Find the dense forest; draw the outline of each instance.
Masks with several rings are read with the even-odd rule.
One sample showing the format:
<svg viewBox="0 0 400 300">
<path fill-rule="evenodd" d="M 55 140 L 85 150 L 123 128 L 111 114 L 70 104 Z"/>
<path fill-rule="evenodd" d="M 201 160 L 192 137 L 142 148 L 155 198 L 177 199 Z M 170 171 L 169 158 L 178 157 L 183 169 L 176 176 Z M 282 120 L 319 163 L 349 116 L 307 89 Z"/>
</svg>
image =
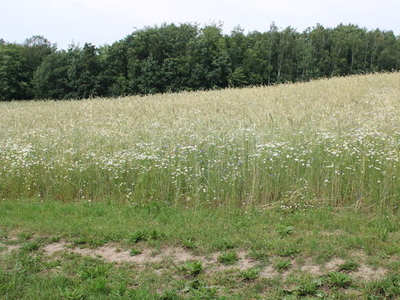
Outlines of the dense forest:
<svg viewBox="0 0 400 300">
<path fill-rule="evenodd" d="M 319 24 L 300 33 L 290 27 L 281 30 L 273 23 L 267 32 L 252 32 L 245 34 L 243 29 L 237 27 L 229 34 L 223 34 L 222 25 L 214 24 L 202 27 L 198 25 L 186 23 L 177 25 L 167 24 L 137 30 L 123 39 L 112 44 L 97 47 L 87 42 L 83 47 L 71 45 L 68 50 L 57 50 L 57 46 L 41 36 L 35 36 L 28 39 L 23 44 L 9 43 L 0 38 L 0 101 L 28 99 L 78 99 L 105 96 L 110 97 L 127 95 L 213 89 L 229 87 L 240 87 L 252 85 L 268 85 L 287 82 L 305 81 L 316 78 L 396 70 L 400 70 L 400 37 L 395 35 L 392 31 L 368 30 L 352 24 L 346 25 L 341 24 L 334 28 L 326 28 Z"/>
</svg>

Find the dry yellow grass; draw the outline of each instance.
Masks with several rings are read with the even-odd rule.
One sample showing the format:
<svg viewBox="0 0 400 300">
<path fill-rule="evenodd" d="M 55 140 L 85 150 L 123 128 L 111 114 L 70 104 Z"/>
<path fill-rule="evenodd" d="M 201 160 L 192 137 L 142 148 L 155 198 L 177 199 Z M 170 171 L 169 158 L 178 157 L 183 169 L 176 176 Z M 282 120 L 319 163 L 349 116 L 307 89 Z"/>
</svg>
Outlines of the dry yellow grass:
<svg viewBox="0 0 400 300">
<path fill-rule="evenodd" d="M 163 201 L 192 201 L 225 202 L 232 198 L 234 203 L 262 203 L 295 197 L 304 200 L 319 198 L 340 202 L 359 203 L 369 195 L 371 203 L 393 198 L 400 191 L 396 170 L 400 155 L 398 151 L 399 132 L 400 73 L 391 73 L 337 78 L 285 85 L 214 91 L 156 95 L 110 99 L 96 99 L 77 101 L 45 101 L 0 103 L 0 155 L 2 159 L 0 171 L 2 197 L 52 197 L 66 200 L 73 198 L 98 198 L 102 195 L 138 201 L 156 200 Z M 355 175 L 357 180 L 349 182 Z"/>
</svg>

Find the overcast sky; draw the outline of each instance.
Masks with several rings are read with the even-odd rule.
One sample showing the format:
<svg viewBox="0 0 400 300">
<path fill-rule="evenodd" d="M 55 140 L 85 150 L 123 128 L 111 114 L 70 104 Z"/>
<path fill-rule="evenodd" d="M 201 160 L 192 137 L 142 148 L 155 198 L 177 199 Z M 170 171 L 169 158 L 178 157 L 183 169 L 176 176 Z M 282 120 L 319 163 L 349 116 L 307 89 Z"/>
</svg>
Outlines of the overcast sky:
<svg viewBox="0 0 400 300">
<path fill-rule="evenodd" d="M 341 23 L 347 24 L 352 23 L 371 30 L 377 28 L 384 30 L 393 30 L 396 35 L 400 35 L 400 24 L 399 20 L 400 0 L 273 0 L 200 0 L 196 1 L 184 0 L 130 0 L 1 0 L 0 37 L 7 41 L 22 43 L 25 39 L 34 35 L 42 35 L 52 42 L 57 44 L 59 49 L 65 49 L 73 42 L 82 46 L 86 41 L 98 46 L 104 44 L 110 44 L 125 37 L 136 29 L 141 29 L 147 26 L 159 25 L 163 23 L 181 23 L 190 22 L 202 25 L 220 21 L 224 23 L 224 32 L 229 33 L 236 25 L 240 25 L 247 32 L 256 30 L 263 32 L 269 29 L 271 22 L 275 22 L 278 27 L 283 28 L 290 26 L 300 32 L 319 23 L 327 27 L 334 27 Z"/>
</svg>

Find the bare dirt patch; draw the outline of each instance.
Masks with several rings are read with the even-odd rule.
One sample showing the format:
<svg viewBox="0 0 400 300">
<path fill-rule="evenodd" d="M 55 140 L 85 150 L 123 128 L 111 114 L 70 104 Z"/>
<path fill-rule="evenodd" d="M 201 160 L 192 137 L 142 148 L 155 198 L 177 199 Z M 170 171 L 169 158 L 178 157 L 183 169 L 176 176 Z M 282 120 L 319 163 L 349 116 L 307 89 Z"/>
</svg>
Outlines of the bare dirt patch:
<svg viewBox="0 0 400 300">
<path fill-rule="evenodd" d="M 239 251 L 238 254 L 239 259 L 238 264 L 239 269 L 244 270 L 255 267 L 257 263 L 257 261 L 248 258 L 248 253 L 245 251 Z"/>
<path fill-rule="evenodd" d="M 149 262 L 154 262 L 158 260 L 152 255 L 151 250 L 147 249 L 142 251 L 142 253 L 132 256 L 128 250 L 121 250 L 117 247 L 112 245 L 105 245 L 94 249 L 88 248 L 84 248 L 72 247 L 72 245 L 64 242 L 59 242 L 46 245 L 43 249 L 45 254 L 49 256 L 54 255 L 55 253 L 64 251 L 76 253 L 85 256 L 89 256 L 95 258 L 101 258 L 108 262 L 114 262 L 119 263 L 128 262 L 132 263 L 143 264 Z"/>
<path fill-rule="evenodd" d="M 151 255 L 149 250 L 145 250 L 140 254 L 132 256 L 129 251 L 124 251 L 120 250 L 115 247 L 109 245 L 105 245 L 95 249 L 91 249 L 85 248 L 84 249 L 78 248 L 74 248 L 72 251 L 79 254 L 89 256 L 96 258 L 102 258 L 109 262 L 113 262 L 120 263 L 125 262 L 136 263 L 140 264 L 146 262 L 153 262 L 154 258 Z"/>
<path fill-rule="evenodd" d="M 365 264 L 360 264 L 356 271 L 350 271 L 349 273 L 353 276 L 360 279 L 365 280 L 374 280 L 384 276 L 387 272 L 385 269 L 378 267 L 380 268 L 373 268 Z M 339 258 L 335 258 L 326 264 L 324 268 L 327 272 L 331 272 L 338 271 L 339 266 L 346 262 L 344 260 Z M 363 258 L 366 256 L 362 253 L 358 253 L 357 255 L 359 258 Z"/>
<path fill-rule="evenodd" d="M 356 277 L 365 280 L 373 280 L 378 279 L 384 276 L 387 272 L 386 270 L 382 268 L 378 268 L 374 269 L 366 265 L 361 265 L 356 272 L 353 273 Z"/>
<path fill-rule="evenodd" d="M 131 255 L 130 250 L 121 250 L 117 245 L 106 245 L 96 248 L 84 248 L 72 247 L 72 245 L 64 242 L 59 242 L 46 245 L 43 249 L 45 254 L 49 256 L 61 251 L 66 251 L 81 254 L 79 255 L 89 256 L 95 258 L 101 258 L 108 262 L 122 263 L 127 262 L 142 265 L 150 263 L 160 262 L 164 260 L 171 260 L 175 262 L 181 262 L 189 260 L 200 260 L 206 262 L 210 261 L 201 256 L 196 256 L 187 250 L 181 247 L 169 247 L 163 248 L 159 254 L 150 249 L 143 249 L 140 254 Z"/>
<path fill-rule="evenodd" d="M 264 270 L 260 272 L 259 276 L 263 278 L 272 278 L 279 275 L 285 276 L 289 273 L 288 271 L 284 272 L 281 273 L 277 271 L 271 266 L 267 266 Z"/>
<path fill-rule="evenodd" d="M 63 242 L 57 242 L 59 243 L 54 243 L 46 245 L 43 249 L 45 255 L 51 256 L 57 252 L 64 251 L 67 244 Z"/>
<path fill-rule="evenodd" d="M 180 247 L 169 247 L 162 249 L 162 254 L 165 258 L 169 258 L 175 262 L 182 262 L 190 260 L 195 260 L 206 261 L 204 257 L 200 256 L 193 255 L 192 253 L 184 248 Z"/>
<path fill-rule="evenodd" d="M 140 254 L 131 255 L 130 250 L 123 250 L 117 245 L 105 245 L 94 249 L 73 247 L 71 244 L 64 242 L 58 242 L 44 246 L 43 251 L 45 255 L 52 256 L 60 252 L 66 251 L 80 254 L 80 255 L 103 259 L 108 262 L 121 263 L 132 263 L 142 267 L 152 263 L 169 262 L 173 264 L 178 264 L 182 262 L 193 260 L 201 261 L 205 267 L 212 272 L 221 271 L 225 271 L 231 269 L 237 269 L 241 271 L 257 266 L 259 262 L 255 260 L 248 258 L 248 253 L 245 251 L 238 251 L 238 261 L 233 265 L 227 266 L 218 262 L 218 257 L 221 253 L 217 252 L 207 256 L 194 255 L 192 252 L 182 247 L 165 247 L 158 251 L 147 248 L 142 250 Z M 321 276 L 329 272 L 333 272 L 338 271 L 339 266 L 346 262 L 340 258 L 334 258 L 323 266 L 313 264 L 308 260 L 303 264 L 299 265 L 293 261 L 289 269 L 279 272 L 271 265 L 262 268 L 259 277 L 266 278 L 271 278 L 280 275 L 284 278 L 296 271 L 306 272 L 315 276 Z M 365 264 L 361 264 L 357 271 L 350 272 L 352 276 L 364 280 L 373 280 L 386 275 L 386 270 L 382 268 L 373 269 Z M 20 246 L 11 246 L 7 245 L 8 252 L 12 249 L 16 249 Z M 364 256 L 360 253 L 359 257 Z"/>
<path fill-rule="evenodd" d="M 2 251 L 0 251 L 0 255 L 1 253 L 8 254 L 12 252 L 12 251 L 17 250 L 21 248 L 21 245 L 11 245 L 5 244 L 0 242 L 0 247 L 4 247 L 6 249 Z"/>
<path fill-rule="evenodd" d="M 315 276 L 319 276 L 323 275 L 323 273 L 320 266 L 317 265 L 305 264 L 300 267 L 300 269 L 303 273 L 304 272 L 311 274 Z"/>
<path fill-rule="evenodd" d="M 218 261 L 218 258 L 221 254 L 221 252 L 217 252 L 212 254 L 210 258 L 206 259 L 207 258 L 201 256 L 199 260 L 203 262 L 210 270 L 217 271 L 226 271 L 232 269 L 234 269 L 242 271 L 255 267 L 258 263 L 257 261 L 250 258 L 248 258 L 248 252 L 246 251 L 238 251 L 237 253 L 238 259 L 238 261 L 231 265 L 227 265 L 223 264 Z"/>
<path fill-rule="evenodd" d="M 345 261 L 345 260 L 339 258 L 335 258 L 325 264 L 324 269 L 328 272 L 332 272 L 337 271 L 338 267 L 346 262 Z"/>
</svg>

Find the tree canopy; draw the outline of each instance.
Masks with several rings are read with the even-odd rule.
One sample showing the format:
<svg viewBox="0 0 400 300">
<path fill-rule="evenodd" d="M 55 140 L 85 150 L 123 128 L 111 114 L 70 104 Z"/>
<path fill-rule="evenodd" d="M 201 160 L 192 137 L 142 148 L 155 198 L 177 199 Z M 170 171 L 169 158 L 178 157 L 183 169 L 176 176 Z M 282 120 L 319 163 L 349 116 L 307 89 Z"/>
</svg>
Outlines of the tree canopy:
<svg viewBox="0 0 400 300">
<path fill-rule="evenodd" d="M 316 78 L 396 70 L 400 70 L 400 38 L 391 31 L 382 31 L 378 29 L 370 31 L 353 24 L 341 24 L 334 28 L 326 28 L 319 24 L 302 32 L 298 32 L 290 27 L 280 29 L 273 23 L 267 32 L 256 31 L 245 34 L 243 28 L 237 27 L 229 34 L 223 34 L 221 24 L 212 24 L 202 27 L 196 24 L 185 23 L 177 25 L 171 24 L 143 28 L 112 44 L 98 47 L 88 43 L 82 47 L 72 46 L 67 50 L 57 50 L 56 46 L 42 36 L 34 36 L 26 40 L 23 44 L 9 43 L 0 38 L 0 101 L 30 99 L 78 99 L 103 96 L 114 96 L 199 90 L 305 81 Z"/>
</svg>

